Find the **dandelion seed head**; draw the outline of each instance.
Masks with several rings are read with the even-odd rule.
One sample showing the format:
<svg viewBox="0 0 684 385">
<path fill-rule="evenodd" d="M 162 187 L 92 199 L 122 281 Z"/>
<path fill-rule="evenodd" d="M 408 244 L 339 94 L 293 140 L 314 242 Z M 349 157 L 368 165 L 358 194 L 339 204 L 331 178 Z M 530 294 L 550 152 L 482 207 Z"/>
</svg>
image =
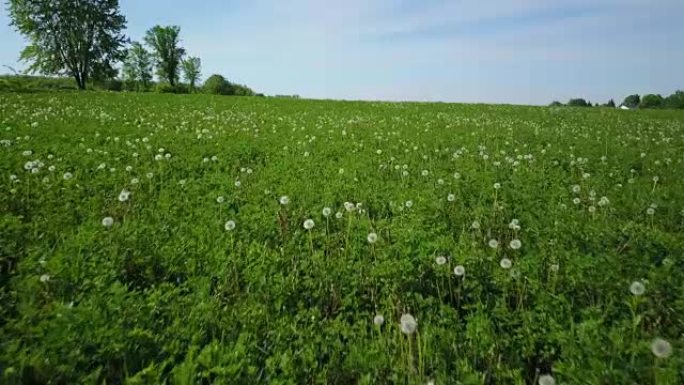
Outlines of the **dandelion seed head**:
<svg viewBox="0 0 684 385">
<path fill-rule="evenodd" d="M 552 376 L 548 374 L 544 374 L 539 377 L 538 382 L 539 385 L 555 385 L 555 380 Z"/>
<path fill-rule="evenodd" d="M 118 197 L 118 200 L 121 202 L 127 202 L 130 197 L 130 191 L 123 189 L 120 193 Z"/>
<path fill-rule="evenodd" d="M 374 232 L 370 232 L 367 237 L 367 241 L 371 244 L 373 244 L 377 242 L 378 238 L 377 234 Z"/>
<path fill-rule="evenodd" d="M 639 296 L 643 295 L 645 291 L 645 287 L 643 283 L 639 281 L 635 281 L 631 283 L 630 287 L 630 291 L 633 295 L 638 296 Z"/>
<path fill-rule="evenodd" d="M 499 244 L 499 242 L 495 239 L 490 239 L 488 243 L 488 246 L 493 249 L 494 249 L 498 248 Z"/>
<path fill-rule="evenodd" d="M 651 344 L 651 350 L 654 355 L 659 358 L 668 358 L 672 353 L 672 348 L 671 344 L 667 341 L 661 338 L 655 338 Z"/>
<path fill-rule="evenodd" d="M 311 230 L 314 226 L 315 224 L 313 220 L 312 219 L 308 219 L 304 221 L 303 226 L 306 230 Z"/>
<path fill-rule="evenodd" d="M 322 211 L 323 216 L 327 218 L 328 217 L 331 215 L 331 208 L 327 207 L 324 207 Z"/>
<path fill-rule="evenodd" d="M 414 317 L 410 314 L 406 313 L 401 316 L 400 321 L 400 327 L 403 334 L 409 335 L 413 334 L 416 330 L 417 326 L 417 323 Z"/>
<path fill-rule="evenodd" d="M 102 219 L 102 225 L 106 227 L 110 227 L 113 225 L 114 221 L 114 219 L 113 218 L 108 216 Z"/>
<path fill-rule="evenodd" d="M 442 256 L 437 256 L 435 259 L 436 264 L 441 266 L 442 265 L 446 264 L 447 260 L 446 257 Z"/>
<path fill-rule="evenodd" d="M 279 198 L 280 205 L 288 205 L 290 202 L 290 200 L 288 196 L 284 195 Z"/>
<path fill-rule="evenodd" d="M 374 325 L 379 327 L 383 325 L 385 321 L 384 316 L 380 314 L 375 315 L 375 316 L 373 320 Z"/>
<path fill-rule="evenodd" d="M 511 249 L 516 250 L 520 249 L 522 245 L 521 241 L 518 239 L 514 239 L 510 241 L 509 245 Z"/>
<path fill-rule="evenodd" d="M 40 282 L 45 283 L 49 282 L 50 280 L 50 276 L 48 274 L 44 274 L 40 276 Z"/>
<path fill-rule="evenodd" d="M 226 231 L 231 231 L 235 229 L 236 225 L 235 221 L 231 220 L 229 220 L 225 223 L 224 227 Z"/>
<path fill-rule="evenodd" d="M 506 258 L 502 258 L 500 261 L 500 266 L 504 269 L 509 269 L 512 267 L 512 263 L 510 259 Z"/>
<path fill-rule="evenodd" d="M 454 271 L 453 269 L 455 275 L 460 277 L 464 275 L 465 274 L 465 270 L 464 266 L 460 265 L 456 265 L 458 266 L 454 267 Z"/>
</svg>

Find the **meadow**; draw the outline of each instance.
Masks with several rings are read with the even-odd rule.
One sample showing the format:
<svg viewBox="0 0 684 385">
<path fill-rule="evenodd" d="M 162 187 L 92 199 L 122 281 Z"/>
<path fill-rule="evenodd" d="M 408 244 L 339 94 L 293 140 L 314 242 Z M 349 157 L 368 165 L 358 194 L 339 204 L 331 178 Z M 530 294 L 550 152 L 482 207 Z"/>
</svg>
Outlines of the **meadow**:
<svg viewBox="0 0 684 385">
<path fill-rule="evenodd" d="M 30 94 L 0 94 L 0 383 L 15 384 L 682 384 L 684 375 L 684 112 L 476 105 L 323 101 L 183 95 L 46 92 Z"/>
</svg>

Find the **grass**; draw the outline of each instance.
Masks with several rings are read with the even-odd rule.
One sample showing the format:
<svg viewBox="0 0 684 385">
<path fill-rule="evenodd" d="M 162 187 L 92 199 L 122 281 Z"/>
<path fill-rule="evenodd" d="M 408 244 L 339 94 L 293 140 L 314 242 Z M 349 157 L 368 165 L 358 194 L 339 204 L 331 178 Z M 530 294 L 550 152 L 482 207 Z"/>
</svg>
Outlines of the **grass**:
<svg viewBox="0 0 684 385">
<path fill-rule="evenodd" d="M 439 104 L 350 102 L 90 92 L 80 93 L 0 94 L 0 373 L 3 384 L 426 384 L 530 384 L 549 374 L 560 384 L 675 384 L 684 382 L 684 131 L 683 112 Z M 652 354 L 652 342 L 660 337 L 672 354 Z M 415 332 L 406 334 L 411 325 L 399 323 L 405 313 L 416 318 Z M 635 281 L 644 285 L 643 295 L 631 294 Z M 308 218 L 315 223 L 309 231 L 302 226 Z M 462 266 L 466 274 L 455 276 L 454 267 Z M 385 318 L 381 326 L 373 323 L 377 314 Z M 105 217 L 113 218 L 113 226 L 102 225 Z M 378 241 L 369 244 L 368 234 L 375 233 Z"/>
</svg>

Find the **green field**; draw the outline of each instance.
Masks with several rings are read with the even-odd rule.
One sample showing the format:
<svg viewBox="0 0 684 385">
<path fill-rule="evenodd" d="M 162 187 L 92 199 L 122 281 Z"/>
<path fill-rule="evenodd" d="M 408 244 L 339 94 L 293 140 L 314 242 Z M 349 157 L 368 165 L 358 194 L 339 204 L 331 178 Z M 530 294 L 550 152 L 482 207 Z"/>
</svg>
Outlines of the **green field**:
<svg viewBox="0 0 684 385">
<path fill-rule="evenodd" d="M 551 374 L 557 384 L 684 384 L 684 112 L 440 104 L 351 102 L 87 92 L 0 95 L 0 384 L 410 384 L 549 384 Z"/>
</svg>

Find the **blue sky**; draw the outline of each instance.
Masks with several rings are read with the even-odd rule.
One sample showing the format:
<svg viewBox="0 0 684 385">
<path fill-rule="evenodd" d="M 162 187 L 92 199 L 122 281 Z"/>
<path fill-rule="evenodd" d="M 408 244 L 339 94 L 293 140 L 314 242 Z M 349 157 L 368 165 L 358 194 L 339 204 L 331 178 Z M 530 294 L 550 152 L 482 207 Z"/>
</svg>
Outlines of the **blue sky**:
<svg viewBox="0 0 684 385">
<path fill-rule="evenodd" d="M 127 35 L 138 41 L 153 24 L 176 24 L 181 26 L 183 44 L 191 55 L 202 58 L 204 77 L 216 72 L 267 94 L 299 94 L 304 97 L 346 99 L 440 101 L 540 104 L 577 97 L 587 98 L 594 102 L 604 102 L 611 98 L 620 99 L 631 93 L 670 93 L 684 86 L 684 0 L 675 0 L 301 0 L 282 1 L 272 0 L 234 1 L 230 0 L 120 0 L 121 7 L 128 20 Z M 0 13 L 0 64 L 23 68 L 16 60 L 24 42 L 9 25 L 5 8 Z"/>
</svg>

